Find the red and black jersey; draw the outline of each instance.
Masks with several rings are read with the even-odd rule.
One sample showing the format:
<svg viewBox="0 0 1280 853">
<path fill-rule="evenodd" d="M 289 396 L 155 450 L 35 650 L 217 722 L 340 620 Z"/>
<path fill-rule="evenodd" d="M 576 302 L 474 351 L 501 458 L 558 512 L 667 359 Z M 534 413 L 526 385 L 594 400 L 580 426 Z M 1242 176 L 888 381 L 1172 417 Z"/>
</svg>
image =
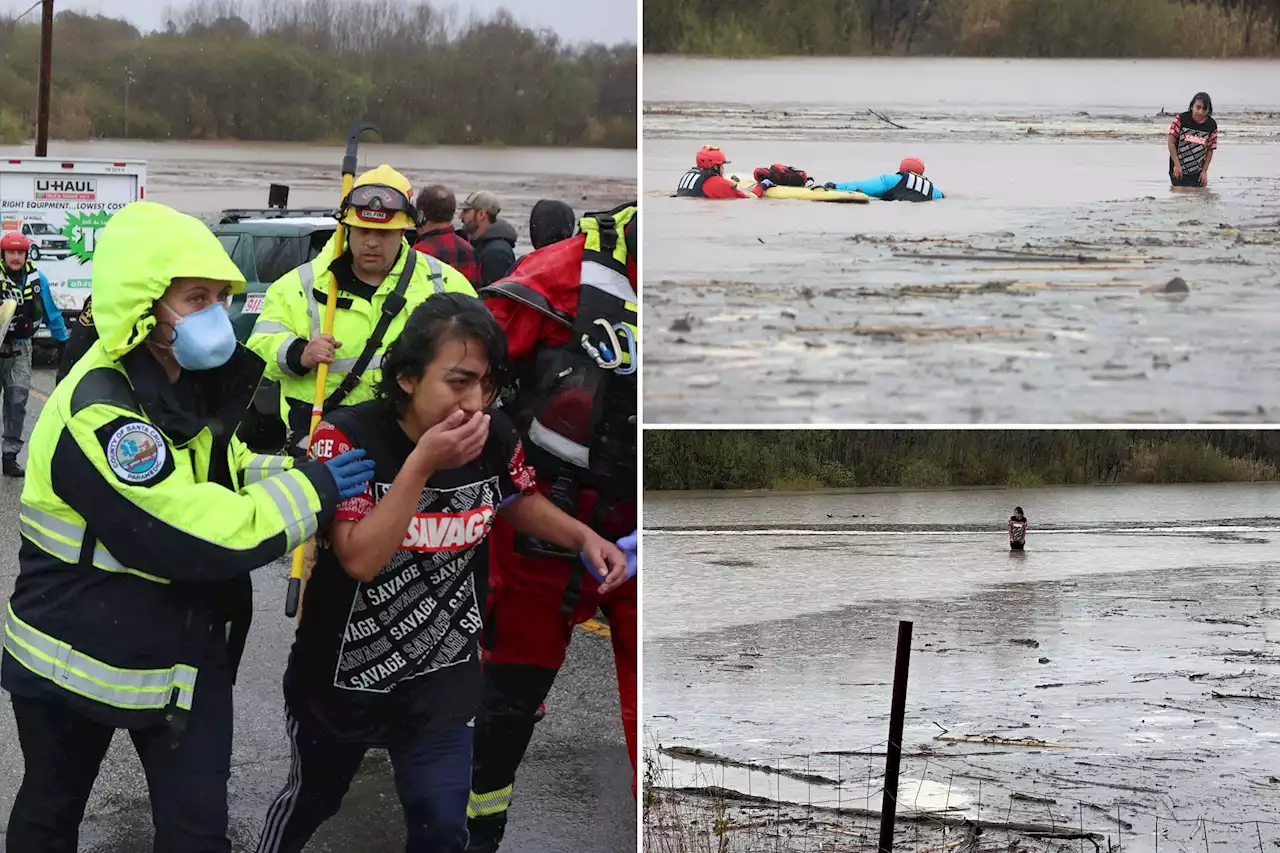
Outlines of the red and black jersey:
<svg viewBox="0 0 1280 853">
<path fill-rule="evenodd" d="M 1175 116 L 1170 126 L 1169 135 L 1174 141 L 1178 159 L 1184 175 L 1196 175 L 1203 171 L 1209 152 L 1216 150 L 1218 139 L 1218 131 L 1216 121 L 1208 115 L 1203 123 L 1196 123 L 1189 110 Z M 1173 174 L 1173 157 L 1169 163 L 1169 174 Z"/>
<path fill-rule="evenodd" d="M 535 472 L 526 464 L 520 435 L 504 412 L 491 409 L 490 436 L 479 458 L 462 467 L 433 473 L 422 491 L 418 508 L 389 564 L 370 582 L 360 582 L 345 572 L 327 537 L 318 537 L 316 565 L 304 592 L 303 611 L 284 680 L 290 713 L 305 727 L 339 740 L 375 745 L 466 724 L 478 710 L 482 681 L 479 640 L 489 572 L 488 537 L 497 511 L 507 499 L 536 491 Z M 376 467 L 366 493 L 339 503 L 334 524 L 360 520 L 374 511 L 415 446 L 401 428 L 390 404 L 381 399 L 335 410 L 316 429 L 310 449 L 315 460 L 327 460 L 353 448 L 363 448 Z"/>
</svg>

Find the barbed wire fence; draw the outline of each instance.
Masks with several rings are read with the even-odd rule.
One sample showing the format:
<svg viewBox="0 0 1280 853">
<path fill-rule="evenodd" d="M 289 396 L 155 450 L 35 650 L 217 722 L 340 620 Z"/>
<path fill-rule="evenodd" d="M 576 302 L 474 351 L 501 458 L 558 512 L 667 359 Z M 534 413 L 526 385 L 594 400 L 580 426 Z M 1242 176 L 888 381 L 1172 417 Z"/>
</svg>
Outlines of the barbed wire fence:
<svg viewBox="0 0 1280 853">
<path fill-rule="evenodd" d="M 733 760 L 653 746 L 645 748 L 645 850 L 649 853 L 824 853 L 878 849 L 883 789 L 883 761 L 887 741 L 836 755 L 834 780 L 812 773 L 814 765 L 831 765 L 830 754 L 791 754 L 753 760 Z M 1015 775 L 1009 780 L 995 780 L 967 763 L 962 755 L 924 757 L 902 776 L 897 801 L 894 850 L 922 853 L 949 851 L 1051 851 L 1055 853 L 1215 851 L 1274 853 L 1280 849 L 1280 818 L 1222 820 L 1172 809 L 1161 814 L 1120 798 L 1106 804 L 1060 792 L 1030 791 L 1040 780 Z"/>
<path fill-rule="evenodd" d="M 730 758 L 697 750 L 651 743 L 644 748 L 644 849 L 649 853 L 855 853 L 885 849 L 881 827 L 886 805 L 893 811 L 892 850 L 914 853 L 1162 853 L 1280 852 L 1280 812 L 1234 820 L 1220 819 L 1180 807 L 1167 790 L 1053 773 L 1030 774 L 985 767 L 963 753 L 938 754 L 929 748 L 904 754 L 887 740 L 855 749 L 836 752 L 779 754 L 754 759 Z M 1081 788 L 1114 788 L 1154 797 L 1161 807 L 1118 797 L 1107 803 L 1073 794 Z M 1030 739 L 939 738 L 944 740 L 1051 751 L 1056 745 Z M 896 798 L 884 798 L 886 762 L 901 754 Z"/>
</svg>

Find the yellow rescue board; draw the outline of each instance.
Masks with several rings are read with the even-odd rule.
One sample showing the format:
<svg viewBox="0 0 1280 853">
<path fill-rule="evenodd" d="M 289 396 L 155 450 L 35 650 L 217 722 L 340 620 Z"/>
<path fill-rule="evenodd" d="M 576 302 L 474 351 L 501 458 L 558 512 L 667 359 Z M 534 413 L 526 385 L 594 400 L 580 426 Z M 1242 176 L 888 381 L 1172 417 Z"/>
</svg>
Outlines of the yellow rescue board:
<svg viewBox="0 0 1280 853">
<path fill-rule="evenodd" d="M 863 193 L 834 190 L 829 190 L 823 187 L 787 187 L 775 186 L 765 190 L 764 197 L 770 199 L 786 199 L 838 203 L 869 203 L 870 197 Z M 733 178 L 735 184 L 741 191 L 748 191 L 756 185 L 754 181 Z"/>
<path fill-rule="evenodd" d="M 16 311 L 17 303 L 15 299 L 6 299 L 0 302 L 0 341 L 3 341 L 8 331 Z"/>
</svg>

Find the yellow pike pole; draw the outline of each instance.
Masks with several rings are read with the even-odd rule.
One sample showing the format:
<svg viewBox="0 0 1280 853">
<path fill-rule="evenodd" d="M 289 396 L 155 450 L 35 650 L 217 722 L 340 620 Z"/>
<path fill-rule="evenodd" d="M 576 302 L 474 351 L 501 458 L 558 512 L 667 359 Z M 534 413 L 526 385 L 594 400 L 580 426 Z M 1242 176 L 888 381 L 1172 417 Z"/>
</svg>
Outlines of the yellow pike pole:
<svg viewBox="0 0 1280 853">
<path fill-rule="evenodd" d="M 342 164 L 342 195 L 340 201 L 345 201 L 351 191 L 357 165 L 357 155 L 359 139 L 363 132 L 370 131 L 380 135 L 378 128 L 366 122 L 357 120 L 352 123 Z M 291 567 L 286 596 L 285 615 L 293 619 L 298 613 L 302 589 L 306 542 L 293 550 Z M 316 428 L 322 417 L 328 370 L 328 364 L 319 363 L 316 368 L 316 385 L 308 433 L 308 446 Z M 331 335 L 335 319 L 337 303 L 338 285 L 331 271 L 326 269 L 328 288 L 321 328 L 322 334 Z M 347 228 L 340 215 L 336 229 L 334 245 L 334 260 L 341 256 L 347 242 Z"/>
</svg>

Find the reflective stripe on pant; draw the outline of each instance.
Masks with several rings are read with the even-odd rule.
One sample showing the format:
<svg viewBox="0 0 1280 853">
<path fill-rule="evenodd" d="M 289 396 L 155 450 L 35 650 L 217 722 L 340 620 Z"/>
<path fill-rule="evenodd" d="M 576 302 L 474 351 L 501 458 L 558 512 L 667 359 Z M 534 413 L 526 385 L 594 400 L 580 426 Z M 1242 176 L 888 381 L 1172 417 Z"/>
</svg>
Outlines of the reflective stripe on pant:
<svg viewBox="0 0 1280 853">
<path fill-rule="evenodd" d="M 463 853 L 467 844 L 466 813 L 472 754 L 473 727 L 461 726 L 453 730 L 428 735 L 413 742 L 387 749 L 394 769 L 395 785 L 404 810 L 407 834 L 405 853 Z M 257 853 L 299 853 L 326 819 L 337 812 L 367 750 L 365 746 L 335 741 L 303 730 L 290 715 L 286 724 L 293 754 L 286 785 L 268 810 Z"/>
<path fill-rule="evenodd" d="M 505 832 L 508 810 L 512 802 L 515 776 L 531 739 L 535 725 L 535 713 L 550 691 L 558 670 L 531 666 L 486 664 L 482 711 L 477 719 L 475 753 L 472 765 L 471 791 L 467 814 L 469 831 L 472 837 L 471 850 L 483 851 L 496 850 Z"/>
<path fill-rule="evenodd" d="M 16 454 L 22 449 L 25 418 L 31 377 L 32 357 L 32 344 L 28 339 L 12 343 L 14 355 L 10 357 L 0 358 L 0 388 L 3 394 L 3 439 L 2 452 Z"/>
<path fill-rule="evenodd" d="M 190 853 L 229 853 L 227 795 L 232 735 L 232 683 L 229 669 L 223 667 L 203 671 L 193 710 L 175 749 L 171 729 L 161 726 L 129 731 L 146 773 L 155 828 L 154 850 Z M 85 805 L 115 730 L 77 715 L 59 702 L 15 696 L 11 697 L 26 770 L 7 823 L 7 853 L 75 853 Z"/>
</svg>

